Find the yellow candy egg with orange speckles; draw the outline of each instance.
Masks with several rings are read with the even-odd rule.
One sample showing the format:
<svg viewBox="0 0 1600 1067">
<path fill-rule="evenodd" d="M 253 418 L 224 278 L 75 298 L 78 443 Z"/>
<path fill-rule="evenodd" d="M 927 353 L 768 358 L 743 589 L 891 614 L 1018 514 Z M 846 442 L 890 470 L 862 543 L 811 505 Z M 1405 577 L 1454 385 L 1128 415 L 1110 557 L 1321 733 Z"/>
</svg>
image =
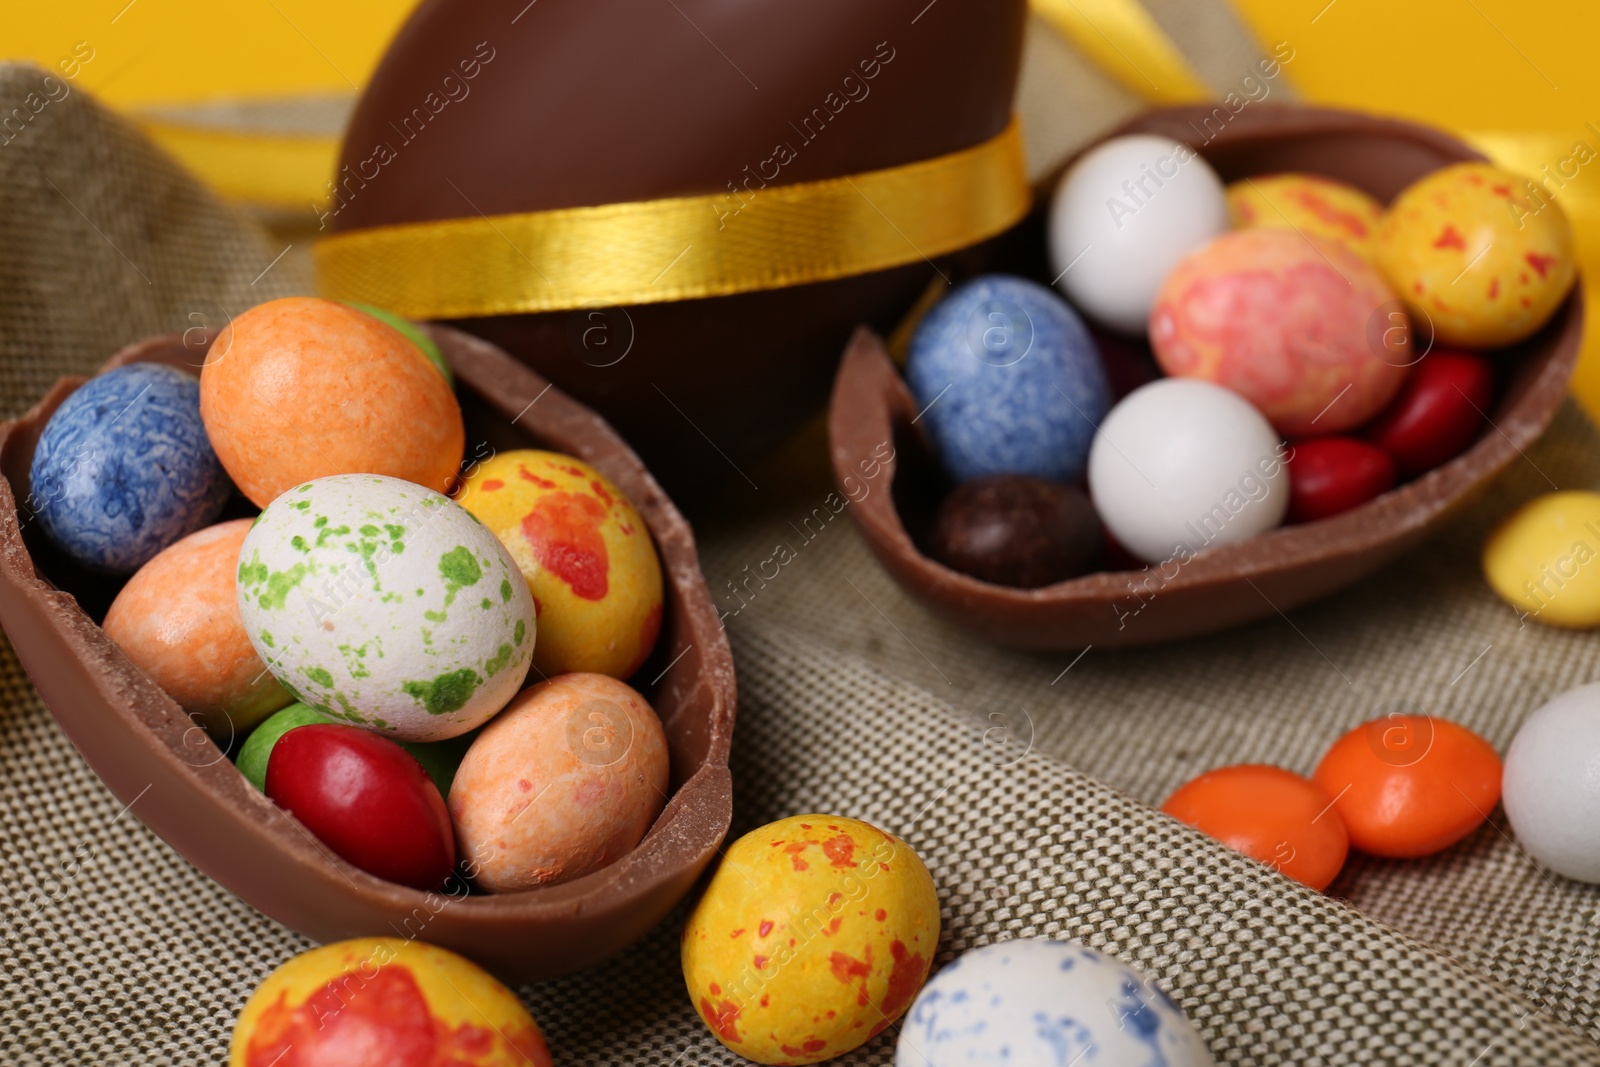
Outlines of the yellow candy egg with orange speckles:
<svg viewBox="0 0 1600 1067">
<path fill-rule="evenodd" d="M 516 450 L 496 455 L 479 464 L 464 481 L 456 500 L 499 537 L 521 569 L 534 599 L 539 636 L 533 659 L 534 669 L 547 677 L 570 672 L 591 672 L 626 679 L 638 670 L 653 649 L 662 624 L 663 586 L 660 564 L 648 528 L 631 502 L 604 476 L 584 462 L 562 454 L 537 450 Z"/>
<path fill-rule="evenodd" d="M 1384 211 L 1382 205 L 1359 188 L 1311 173 L 1280 173 L 1249 178 L 1230 184 L 1225 191 L 1232 224 L 1236 229 L 1259 228 L 1289 229 L 1339 242 L 1370 261 L 1375 253 L 1375 236 Z"/>
<path fill-rule="evenodd" d="M 931 875 L 909 844 L 859 820 L 820 814 L 789 817 L 751 832 L 730 846 L 684 930 L 681 955 L 687 990 L 701 1018 L 724 1045 L 745 1058 L 762 1064 L 811 1064 L 845 1054 L 886 1029 L 905 1011 L 926 979 L 939 936 L 939 903 Z"/>
<path fill-rule="evenodd" d="M 396 938 L 366 938 L 333 943 L 298 955 L 272 972 L 253 993 L 235 1023 L 229 1058 L 229 1067 L 307 1067 L 335 1063 L 351 1067 L 419 1067 L 446 1063 L 463 1067 L 550 1067 L 552 1061 L 538 1026 L 514 994 L 475 964 L 451 952 L 421 942 Z"/>
<path fill-rule="evenodd" d="M 1562 303 L 1575 281 L 1574 238 L 1568 221 L 1551 194 L 1522 177 L 1485 163 L 1459 163 L 1429 174 L 1405 189 L 1392 204 L 1378 231 L 1378 265 L 1412 310 L 1419 336 L 1426 337 L 1429 320 L 1440 343 L 1493 348 L 1515 342 L 1539 330 Z"/>
</svg>

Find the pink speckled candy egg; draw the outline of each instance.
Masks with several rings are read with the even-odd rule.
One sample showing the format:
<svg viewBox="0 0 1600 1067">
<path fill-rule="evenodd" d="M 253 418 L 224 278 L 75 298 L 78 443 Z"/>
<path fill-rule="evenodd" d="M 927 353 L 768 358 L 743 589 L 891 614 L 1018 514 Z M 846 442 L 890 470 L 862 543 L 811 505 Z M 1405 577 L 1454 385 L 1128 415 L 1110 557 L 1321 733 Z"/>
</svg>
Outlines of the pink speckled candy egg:
<svg viewBox="0 0 1600 1067">
<path fill-rule="evenodd" d="M 664 806 L 669 776 L 669 760 L 661 724 L 645 699 L 625 683 L 593 672 L 559 675 L 524 691 L 481 732 L 464 757 L 451 786 L 447 805 L 456 830 L 458 849 L 476 886 L 491 892 L 510 892 L 570 880 L 615 862 L 638 844 Z"/>
<path fill-rule="evenodd" d="M 1244 396 L 1285 436 L 1336 433 L 1361 424 L 1381 410 L 1399 390 L 1411 362 L 1409 325 L 1397 299 L 1377 270 L 1343 245 L 1287 230 L 1251 229 L 1224 234 L 1183 259 L 1166 278 L 1150 317 L 1150 339 L 1159 363 L 1168 375 L 1209 380 Z"/>
<path fill-rule="evenodd" d="M 1301 173 L 1283 173 L 1246 178 L 1226 186 L 1226 198 L 1234 229 L 1266 228 L 1290 230 L 1338 241 L 1371 262 L 1375 253 L 1375 236 L 1384 210 L 1380 203 L 1360 189 L 1320 175 Z"/>
<path fill-rule="evenodd" d="M 1558 308 L 1576 281 L 1574 236 L 1562 209 L 1549 194 L 1521 177 L 1485 163 L 1460 163 L 1431 173 L 1405 189 L 1392 204 L 1378 232 L 1378 264 L 1417 317 L 1428 316 L 1439 342 L 1475 347 L 1495 347 L 1519 341 L 1537 331 Z"/>
<path fill-rule="evenodd" d="M 176 542 L 149 560 L 120 591 L 104 619 L 103 630 L 129 658 L 221 744 L 227 744 L 294 699 L 268 670 L 249 640 L 236 599 L 236 572 L 241 545 L 253 522 L 249 519 L 239 519 L 204 528 Z"/>
</svg>

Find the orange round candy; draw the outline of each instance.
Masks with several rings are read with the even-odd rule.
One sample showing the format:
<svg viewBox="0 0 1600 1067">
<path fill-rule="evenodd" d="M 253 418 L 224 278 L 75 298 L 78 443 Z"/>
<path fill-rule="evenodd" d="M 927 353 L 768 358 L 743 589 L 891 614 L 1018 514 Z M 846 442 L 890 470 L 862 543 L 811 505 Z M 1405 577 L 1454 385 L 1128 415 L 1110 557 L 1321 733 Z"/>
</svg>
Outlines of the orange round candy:
<svg viewBox="0 0 1600 1067">
<path fill-rule="evenodd" d="M 267 716 L 293 700 L 263 664 L 247 636 L 237 603 L 236 578 L 240 548 L 253 520 L 240 519 L 205 528 L 179 540 L 148 561 L 120 591 L 104 618 L 103 629 L 126 655 L 223 746 L 244 735 Z"/>
<path fill-rule="evenodd" d="M 1318 783 L 1276 767 L 1254 763 L 1221 767 L 1198 776 L 1174 791 L 1161 810 L 1268 866 L 1315 889 L 1322 890 L 1334 879 L 1345 861 L 1349 845 L 1347 830 L 1330 797 Z"/>
<path fill-rule="evenodd" d="M 201 413 L 215 453 L 241 492 L 262 507 L 286 490 L 313 479 L 336 474 L 367 473 L 396 477 L 447 493 L 461 461 L 465 435 L 459 405 L 442 375 L 400 331 L 353 307 L 317 298 L 286 298 L 259 305 L 235 318 L 212 343 L 201 376 Z"/>
<path fill-rule="evenodd" d="M 1481 825 L 1500 798 L 1502 765 L 1494 748 L 1484 738 L 1460 725 L 1421 714 L 1392 714 L 1369 722 L 1346 733 L 1329 748 L 1312 777 L 1329 795 L 1337 797 L 1336 807 L 1347 828 L 1352 846 L 1371 855 L 1407 858 L 1429 855 L 1457 842 Z"/>
</svg>

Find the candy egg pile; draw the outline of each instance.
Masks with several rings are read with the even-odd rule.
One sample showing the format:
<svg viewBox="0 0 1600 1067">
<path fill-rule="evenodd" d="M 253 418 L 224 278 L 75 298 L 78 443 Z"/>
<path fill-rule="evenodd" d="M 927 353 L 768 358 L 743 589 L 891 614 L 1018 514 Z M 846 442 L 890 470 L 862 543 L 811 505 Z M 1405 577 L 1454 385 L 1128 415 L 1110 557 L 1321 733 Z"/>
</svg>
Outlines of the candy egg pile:
<svg viewBox="0 0 1600 1067">
<path fill-rule="evenodd" d="M 1277 767 L 1250 763 L 1213 769 L 1180 786 L 1164 803 L 1162 810 L 1275 870 L 1320 891 L 1333 881 L 1351 848 L 1372 856 L 1413 858 L 1440 852 L 1481 827 L 1501 796 L 1502 764 L 1493 747 L 1482 737 L 1458 724 L 1424 714 L 1394 712 L 1351 729 L 1331 745 L 1309 779 Z M 1600 714 L 1593 717 L 1590 759 L 1600 760 Z M 1575 774 L 1553 788 L 1570 791 Z M 1588 711 L 1600 711 L 1600 701 L 1591 696 Z M 1589 805 L 1600 803 L 1600 792 L 1594 792 Z M 1512 760 L 1507 756 L 1507 782 Z"/>
<path fill-rule="evenodd" d="M 1005 275 L 983 275 L 956 286 L 915 324 L 904 375 L 917 407 L 916 420 L 952 487 L 923 548 L 946 566 L 983 581 L 1026 589 L 1068 580 L 1128 553 L 1143 564 L 1181 564 L 1207 548 L 1260 536 L 1280 525 L 1333 519 L 1467 451 L 1483 431 L 1496 398 L 1493 352 L 1538 332 L 1563 302 L 1574 282 L 1572 235 L 1559 206 L 1523 200 L 1524 180 L 1485 164 L 1460 164 L 1423 176 L 1386 207 L 1361 190 L 1318 174 L 1248 176 L 1226 187 L 1206 160 L 1184 144 L 1140 134 L 1113 138 L 1091 150 L 1063 175 L 1052 200 L 1047 241 L 1059 298 L 1034 281 Z"/>
<path fill-rule="evenodd" d="M 465 429 L 442 353 L 423 330 L 382 310 L 295 297 L 266 303 L 240 314 L 213 342 L 198 378 L 160 363 L 130 363 L 91 380 L 66 399 L 44 428 L 33 460 L 31 504 L 45 539 L 84 568 L 130 576 L 108 609 L 103 628 L 125 655 L 235 758 L 239 771 L 337 856 L 381 879 L 433 891 L 458 878 L 484 892 L 507 892 L 568 880 L 615 862 L 639 844 L 664 807 L 670 765 L 663 729 L 648 701 L 625 682 L 653 653 L 664 609 L 661 567 L 645 519 L 602 473 L 573 457 L 528 449 L 480 459 L 462 477 Z M 261 512 L 213 525 L 236 489 Z"/>
</svg>

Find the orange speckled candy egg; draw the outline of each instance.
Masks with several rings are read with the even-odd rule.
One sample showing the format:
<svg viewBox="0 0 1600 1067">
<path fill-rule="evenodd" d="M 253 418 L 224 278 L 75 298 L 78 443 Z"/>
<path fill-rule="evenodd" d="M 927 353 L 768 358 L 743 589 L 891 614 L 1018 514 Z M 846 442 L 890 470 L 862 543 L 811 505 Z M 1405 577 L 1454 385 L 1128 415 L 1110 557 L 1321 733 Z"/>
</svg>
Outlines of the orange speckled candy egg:
<svg viewBox="0 0 1600 1067">
<path fill-rule="evenodd" d="M 552 1060 L 539 1027 L 514 994 L 478 966 L 451 952 L 424 943 L 396 938 L 369 938 L 336 942 L 295 956 L 272 972 L 253 993 L 235 1023 L 228 1067 L 437 1067 L 550 1067 Z"/>
<path fill-rule="evenodd" d="M 273 712 L 289 704 L 294 698 L 277 682 L 252 647 L 242 621 L 236 599 L 236 573 L 240 548 L 253 520 L 240 519 L 205 528 L 179 540 L 148 561 L 118 593 L 102 623 L 106 633 L 130 659 L 223 746 L 246 733 Z"/>
<path fill-rule="evenodd" d="M 1393 202 L 1378 232 L 1378 264 L 1417 318 L 1426 315 L 1441 343 L 1491 348 L 1512 343 L 1535 333 L 1561 304 L 1576 279 L 1574 236 L 1562 209 L 1548 193 L 1519 176 L 1485 163 L 1460 163 L 1433 172 L 1406 188 Z"/>
<path fill-rule="evenodd" d="M 939 904 L 933 879 L 918 855 L 901 839 L 855 819 L 818 814 L 786 818 L 752 831 L 729 847 L 684 930 L 681 953 L 687 989 L 701 1018 L 724 1045 L 745 1058 L 762 1064 L 810 1064 L 843 1055 L 890 1026 L 908 1007 L 926 979 L 940 933 Z"/>
<path fill-rule="evenodd" d="M 1379 272 L 1347 248 L 1334 242 L 1279 229 L 1250 229 L 1225 233 L 1183 259 L 1166 278 L 1150 316 L 1150 339 L 1159 362 L 1168 375 L 1209 380 L 1244 397 L 1286 436 L 1336 433 L 1363 423 L 1387 405 L 1400 388 L 1412 360 L 1404 312 Z"/>
<path fill-rule="evenodd" d="M 669 759 L 662 727 L 645 698 L 624 683 L 602 674 L 582 673 L 557 676 L 525 690 L 474 739 L 453 779 L 447 805 L 456 830 L 459 852 L 468 858 L 468 873 L 478 887 L 493 892 L 509 892 L 570 880 L 614 862 L 637 846 L 664 806 L 669 779 Z"/>
<path fill-rule="evenodd" d="M 1380 203 L 1360 189 L 1319 175 L 1300 173 L 1282 173 L 1249 178 L 1230 184 L 1225 191 L 1233 226 L 1237 229 L 1266 228 L 1290 230 L 1338 241 L 1370 262 L 1375 254 L 1375 236 L 1384 210 Z"/>
<path fill-rule="evenodd" d="M 256 504 L 264 507 L 284 491 L 313 479 L 336 474 L 367 473 L 392 476 L 442 492 L 449 490 L 462 457 L 465 433 L 459 406 L 447 382 L 411 341 L 393 327 L 357 309 L 328 300 L 298 297 L 274 300 L 245 311 L 224 328 L 210 348 L 201 374 L 200 409 L 213 449 L 238 488 Z"/>
<path fill-rule="evenodd" d="M 516 449 L 485 460 L 466 479 L 456 498 L 505 543 L 528 581 L 538 619 L 539 641 L 534 653 L 534 668 L 547 676 L 570 672 L 595 672 L 625 679 L 646 661 L 661 630 L 663 590 L 660 564 L 648 529 L 636 509 L 611 482 L 587 463 L 555 452 Z"/>
</svg>

